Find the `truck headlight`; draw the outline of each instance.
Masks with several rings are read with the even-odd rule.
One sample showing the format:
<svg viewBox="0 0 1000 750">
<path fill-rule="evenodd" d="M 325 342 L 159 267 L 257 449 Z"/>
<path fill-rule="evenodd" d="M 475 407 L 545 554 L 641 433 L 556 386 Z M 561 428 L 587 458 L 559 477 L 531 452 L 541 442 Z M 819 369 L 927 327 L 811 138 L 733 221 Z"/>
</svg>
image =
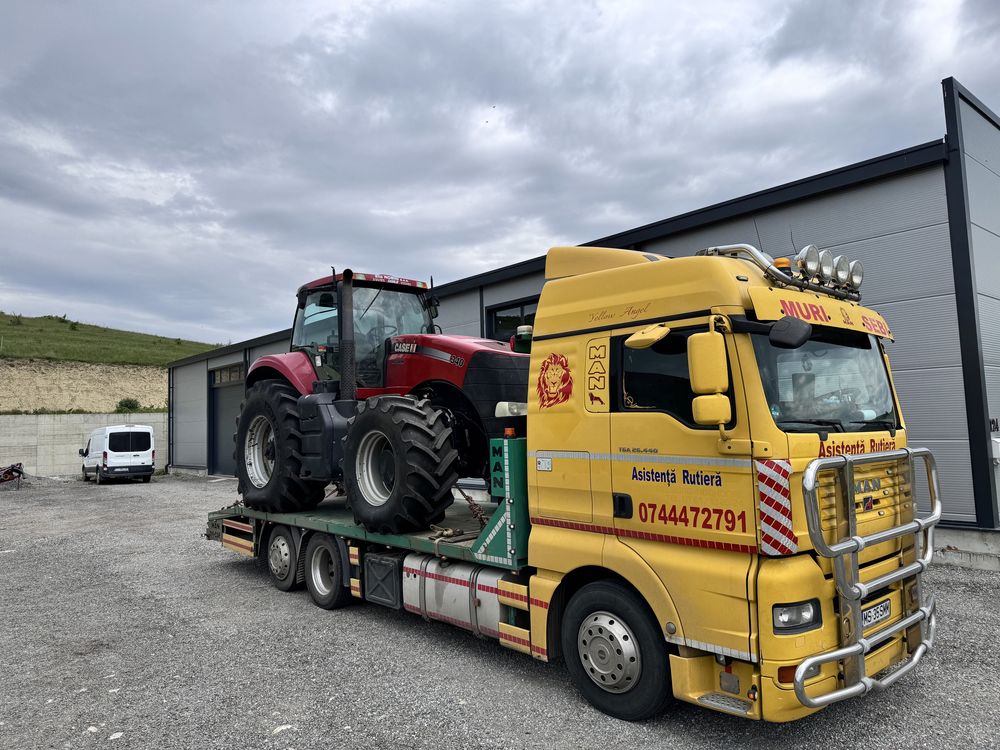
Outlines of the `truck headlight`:
<svg viewBox="0 0 1000 750">
<path fill-rule="evenodd" d="M 776 634 L 786 634 L 802 632 L 816 628 L 821 625 L 821 613 L 818 599 L 813 599 L 805 602 L 774 605 L 772 610 L 773 620 L 773 629 Z"/>
<path fill-rule="evenodd" d="M 830 283 L 834 277 L 834 258 L 832 254 L 829 250 L 824 250 L 819 253 L 819 264 L 818 275 L 821 282 L 825 284 Z"/>
<path fill-rule="evenodd" d="M 834 257 L 834 278 L 837 284 L 842 285 L 846 285 L 850 277 L 850 263 L 846 256 L 841 255 Z"/>
</svg>

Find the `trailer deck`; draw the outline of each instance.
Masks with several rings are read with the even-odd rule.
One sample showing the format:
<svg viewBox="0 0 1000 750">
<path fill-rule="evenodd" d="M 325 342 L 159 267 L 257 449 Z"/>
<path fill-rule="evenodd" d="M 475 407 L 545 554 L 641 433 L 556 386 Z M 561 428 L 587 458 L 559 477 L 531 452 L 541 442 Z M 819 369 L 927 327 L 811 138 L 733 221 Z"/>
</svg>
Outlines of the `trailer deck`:
<svg viewBox="0 0 1000 750">
<path fill-rule="evenodd" d="M 525 463 L 526 459 L 525 440 L 521 439 L 492 440 L 490 503 L 479 503 L 490 519 L 482 529 L 464 499 L 457 495 L 441 523 L 429 529 L 403 534 L 382 534 L 369 531 L 355 521 L 344 496 L 329 497 L 314 509 L 299 513 L 272 513 L 251 509 L 239 504 L 209 513 L 208 538 L 222 542 L 227 548 L 248 556 L 256 556 L 262 543 L 260 530 L 269 525 L 283 525 L 456 560 L 485 564 L 516 571 L 527 565 L 528 518 Z"/>
</svg>

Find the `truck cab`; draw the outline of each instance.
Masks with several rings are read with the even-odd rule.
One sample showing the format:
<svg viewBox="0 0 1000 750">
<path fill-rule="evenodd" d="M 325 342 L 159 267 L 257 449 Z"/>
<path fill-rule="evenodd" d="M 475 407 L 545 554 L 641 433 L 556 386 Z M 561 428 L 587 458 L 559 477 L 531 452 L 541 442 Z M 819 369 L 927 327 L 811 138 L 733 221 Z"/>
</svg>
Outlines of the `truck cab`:
<svg viewBox="0 0 1000 750">
<path fill-rule="evenodd" d="M 808 714 L 829 703 L 888 684 L 913 667 L 933 641 L 934 604 L 920 595 L 919 579 L 932 553 L 930 530 L 940 517 L 936 472 L 929 452 L 909 447 L 884 345 L 893 335 L 882 315 L 861 306 L 846 283 L 817 281 L 776 267 L 774 261 L 750 246 L 734 246 L 676 259 L 631 251 L 590 248 L 552 248 L 534 328 L 528 411 L 528 492 L 532 528 L 529 557 L 555 595 L 572 596 L 573 580 L 609 574 L 640 595 L 669 646 L 672 688 L 675 697 L 738 715 L 784 722 Z M 922 463 L 927 473 L 932 514 L 917 519 L 914 470 Z M 622 676 L 590 669 L 594 680 Z M 876 677 L 894 665 L 892 676 Z"/>
</svg>

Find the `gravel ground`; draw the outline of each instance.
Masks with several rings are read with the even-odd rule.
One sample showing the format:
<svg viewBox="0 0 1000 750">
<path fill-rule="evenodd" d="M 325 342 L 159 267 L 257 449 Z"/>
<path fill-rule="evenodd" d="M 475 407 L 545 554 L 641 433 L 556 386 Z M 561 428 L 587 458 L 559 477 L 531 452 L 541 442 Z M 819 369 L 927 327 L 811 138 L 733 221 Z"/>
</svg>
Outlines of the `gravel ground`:
<svg viewBox="0 0 1000 750">
<path fill-rule="evenodd" d="M 594 747 L 983 748 L 1000 746 L 1000 653 L 995 646 L 1000 626 L 1000 574 L 938 566 L 927 575 L 940 605 L 938 646 L 920 669 L 887 692 L 833 706 L 812 717 L 790 725 L 769 725 L 740 720 L 678 702 L 658 720 L 632 725 L 598 714 L 574 692 L 561 665 L 546 665 L 450 627 L 367 604 L 330 612 L 314 607 L 304 591 L 281 594 L 258 565 L 203 539 L 206 513 L 235 501 L 234 482 L 160 476 L 150 484 L 95 485 L 78 481 L 31 480 L 21 491 L 0 493 L 0 748 L 156 747 L 160 748 L 475 747 Z"/>
</svg>

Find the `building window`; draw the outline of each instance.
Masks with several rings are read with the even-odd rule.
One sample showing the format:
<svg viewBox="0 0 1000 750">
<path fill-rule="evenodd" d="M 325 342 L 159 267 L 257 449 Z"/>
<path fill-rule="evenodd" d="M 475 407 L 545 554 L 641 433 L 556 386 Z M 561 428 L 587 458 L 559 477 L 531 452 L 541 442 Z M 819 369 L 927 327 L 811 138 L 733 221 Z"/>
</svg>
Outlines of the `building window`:
<svg viewBox="0 0 1000 750">
<path fill-rule="evenodd" d="M 489 309 L 487 314 L 488 332 L 489 337 L 504 342 L 509 341 L 511 336 L 515 335 L 517 327 L 521 325 L 533 325 L 537 308 L 537 297 L 512 304 L 506 306 Z"/>
<path fill-rule="evenodd" d="M 245 379 L 244 364 L 239 364 L 210 371 L 212 386 L 221 386 L 239 383 Z"/>
</svg>

